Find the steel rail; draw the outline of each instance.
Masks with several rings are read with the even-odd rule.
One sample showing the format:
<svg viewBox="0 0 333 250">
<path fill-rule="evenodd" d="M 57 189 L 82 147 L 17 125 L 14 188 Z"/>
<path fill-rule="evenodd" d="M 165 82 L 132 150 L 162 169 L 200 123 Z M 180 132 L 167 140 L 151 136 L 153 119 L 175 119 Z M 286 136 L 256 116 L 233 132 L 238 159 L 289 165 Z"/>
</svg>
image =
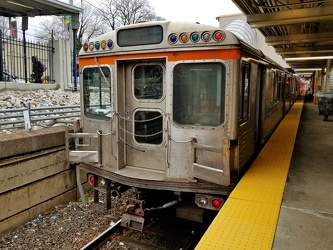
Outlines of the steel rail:
<svg viewBox="0 0 333 250">
<path fill-rule="evenodd" d="M 121 226 L 121 219 L 116 222 L 94 239 L 81 248 L 80 250 L 93 250 L 97 249 L 107 241 L 113 233 L 117 231 Z"/>
</svg>

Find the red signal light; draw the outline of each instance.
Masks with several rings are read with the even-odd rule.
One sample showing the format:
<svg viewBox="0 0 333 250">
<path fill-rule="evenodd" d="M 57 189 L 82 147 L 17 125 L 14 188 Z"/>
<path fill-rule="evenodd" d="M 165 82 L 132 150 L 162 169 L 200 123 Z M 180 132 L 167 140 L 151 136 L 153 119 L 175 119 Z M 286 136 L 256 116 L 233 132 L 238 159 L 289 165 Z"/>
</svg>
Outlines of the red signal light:
<svg viewBox="0 0 333 250">
<path fill-rule="evenodd" d="M 220 32 L 216 32 L 218 33 L 215 33 L 215 38 L 216 40 L 220 40 L 222 38 L 222 34 Z"/>
<path fill-rule="evenodd" d="M 221 205 L 221 201 L 217 199 L 213 199 L 212 202 L 212 206 L 215 208 L 219 208 Z"/>
<path fill-rule="evenodd" d="M 215 32 L 214 32 L 213 36 L 214 40 L 220 42 L 224 40 L 225 36 L 225 34 L 221 31 L 217 31 Z"/>
<path fill-rule="evenodd" d="M 90 184 L 94 184 L 94 177 L 95 176 L 91 175 L 89 177 L 89 182 Z"/>
</svg>

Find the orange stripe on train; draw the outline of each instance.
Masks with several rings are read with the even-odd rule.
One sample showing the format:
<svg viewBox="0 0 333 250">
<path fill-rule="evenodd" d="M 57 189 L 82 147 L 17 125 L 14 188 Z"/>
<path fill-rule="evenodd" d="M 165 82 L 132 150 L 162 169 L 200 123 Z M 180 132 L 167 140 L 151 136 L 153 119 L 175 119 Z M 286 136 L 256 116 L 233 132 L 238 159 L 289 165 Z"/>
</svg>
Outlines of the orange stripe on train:
<svg viewBox="0 0 333 250">
<path fill-rule="evenodd" d="M 190 60 L 199 60 L 222 59 L 238 59 L 242 56 L 240 50 L 232 49 L 234 50 L 217 50 L 195 51 L 179 51 L 175 52 L 155 53 L 147 53 L 139 54 L 123 55 L 105 56 L 104 53 L 102 57 L 98 57 L 98 64 L 114 64 L 115 60 L 137 59 L 158 58 L 162 58 L 167 57 L 169 62 L 175 61 Z M 89 65 L 96 65 L 94 58 L 80 58 L 79 63 L 81 67 Z M 91 56 L 96 56 L 95 54 Z"/>
</svg>

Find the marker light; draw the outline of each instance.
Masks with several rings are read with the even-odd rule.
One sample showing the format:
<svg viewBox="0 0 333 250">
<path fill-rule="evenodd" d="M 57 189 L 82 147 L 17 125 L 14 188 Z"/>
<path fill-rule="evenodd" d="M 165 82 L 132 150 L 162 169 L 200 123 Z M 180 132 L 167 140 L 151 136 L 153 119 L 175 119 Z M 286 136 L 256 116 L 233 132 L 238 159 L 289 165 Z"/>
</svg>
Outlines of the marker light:
<svg viewBox="0 0 333 250">
<path fill-rule="evenodd" d="M 95 176 L 91 175 L 89 177 L 89 182 L 90 184 L 94 184 L 94 177 Z"/>
<path fill-rule="evenodd" d="M 110 49 L 114 48 L 113 47 L 113 41 L 111 39 L 107 41 L 107 47 Z"/>
<path fill-rule="evenodd" d="M 100 181 L 100 183 L 103 187 L 104 186 L 106 185 L 106 181 L 103 177 Z"/>
<path fill-rule="evenodd" d="M 198 203 L 201 205 L 206 206 L 208 202 L 207 198 L 204 196 L 199 196 L 197 199 Z"/>
<path fill-rule="evenodd" d="M 87 43 L 85 43 L 83 47 L 84 50 L 87 51 L 89 47 Z"/>
<path fill-rule="evenodd" d="M 101 43 L 101 47 L 104 51 L 107 45 L 105 40 L 104 39 Z"/>
<path fill-rule="evenodd" d="M 175 44 L 177 41 L 177 35 L 176 34 L 173 34 L 169 35 L 169 42 L 173 44 Z"/>
<path fill-rule="evenodd" d="M 195 32 L 191 34 L 190 38 L 192 42 L 198 42 L 200 37 L 199 38 L 199 34 L 196 32 Z"/>
<path fill-rule="evenodd" d="M 100 49 L 100 42 L 96 42 L 95 45 L 95 49 L 98 50 Z"/>
<path fill-rule="evenodd" d="M 180 40 L 183 44 L 184 43 L 188 42 L 189 38 L 187 34 L 188 33 L 182 33 L 180 36 Z"/>
<path fill-rule="evenodd" d="M 202 40 L 206 42 L 210 41 L 211 37 L 210 32 L 207 31 L 203 33 L 202 36 Z"/>
<path fill-rule="evenodd" d="M 217 199 L 213 199 L 212 202 L 212 206 L 215 208 L 219 208 L 221 205 L 221 201 Z"/>
<path fill-rule="evenodd" d="M 89 44 L 89 49 L 92 51 L 94 48 L 94 44 L 95 43 L 91 42 Z"/>
<path fill-rule="evenodd" d="M 224 35 L 222 31 L 216 31 L 215 33 L 214 31 L 213 38 L 215 41 L 220 41 L 224 40 Z"/>
</svg>

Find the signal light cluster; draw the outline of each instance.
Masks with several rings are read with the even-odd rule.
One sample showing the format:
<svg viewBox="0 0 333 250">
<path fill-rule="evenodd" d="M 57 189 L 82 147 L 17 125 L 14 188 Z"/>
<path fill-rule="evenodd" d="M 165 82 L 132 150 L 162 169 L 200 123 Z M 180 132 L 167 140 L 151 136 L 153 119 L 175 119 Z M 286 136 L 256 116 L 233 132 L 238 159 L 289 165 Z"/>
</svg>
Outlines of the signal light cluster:
<svg viewBox="0 0 333 250">
<path fill-rule="evenodd" d="M 113 46 L 114 44 L 112 40 L 110 38 L 108 41 L 104 40 L 100 42 L 99 41 L 86 43 L 83 46 L 84 51 L 89 51 L 87 50 L 93 51 L 94 49 L 98 51 L 99 50 L 103 50 L 108 49 L 112 50 L 114 46 Z"/>
<path fill-rule="evenodd" d="M 189 34 L 187 32 L 183 32 L 179 34 L 173 33 L 168 36 L 168 42 L 171 44 L 175 44 L 179 41 L 181 43 L 188 43 L 190 40 L 192 43 L 196 43 L 200 41 L 200 40 L 204 42 L 209 42 L 212 40 L 216 42 L 222 42 L 225 38 L 225 34 L 224 32 L 220 30 L 215 30 L 217 31 L 206 31 L 201 33 L 197 32 L 193 32 Z"/>
<path fill-rule="evenodd" d="M 198 32 L 186 33 L 188 32 L 183 32 L 179 34 L 173 33 L 168 36 L 168 40 L 169 44 L 177 44 L 178 42 L 182 44 L 195 43 L 197 43 L 201 41 L 204 42 L 211 42 L 209 41 L 222 42 L 225 38 L 226 36 L 224 32 L 220 30 L 215 30 L 217 31 L 205 31 L 200 33 Z M 109 40 L 105 40 L 93 42 L 88 42 L 84 43 L 83 47 L 84 51 L 98 51 L 105 50 L 107 49 L 112 50 L 114 46 L 114 42 L 110 39 Z"/>
<path fill-rule="evenodd" d="M 224 199 L 220 197 L 211 196 L 207 195 L 200 194 L 196 194 L 195 201 L 195 202 L 199 207 L 212 210 L 220 210 L 220 209 L 224 203 Z"/>
</svg>

